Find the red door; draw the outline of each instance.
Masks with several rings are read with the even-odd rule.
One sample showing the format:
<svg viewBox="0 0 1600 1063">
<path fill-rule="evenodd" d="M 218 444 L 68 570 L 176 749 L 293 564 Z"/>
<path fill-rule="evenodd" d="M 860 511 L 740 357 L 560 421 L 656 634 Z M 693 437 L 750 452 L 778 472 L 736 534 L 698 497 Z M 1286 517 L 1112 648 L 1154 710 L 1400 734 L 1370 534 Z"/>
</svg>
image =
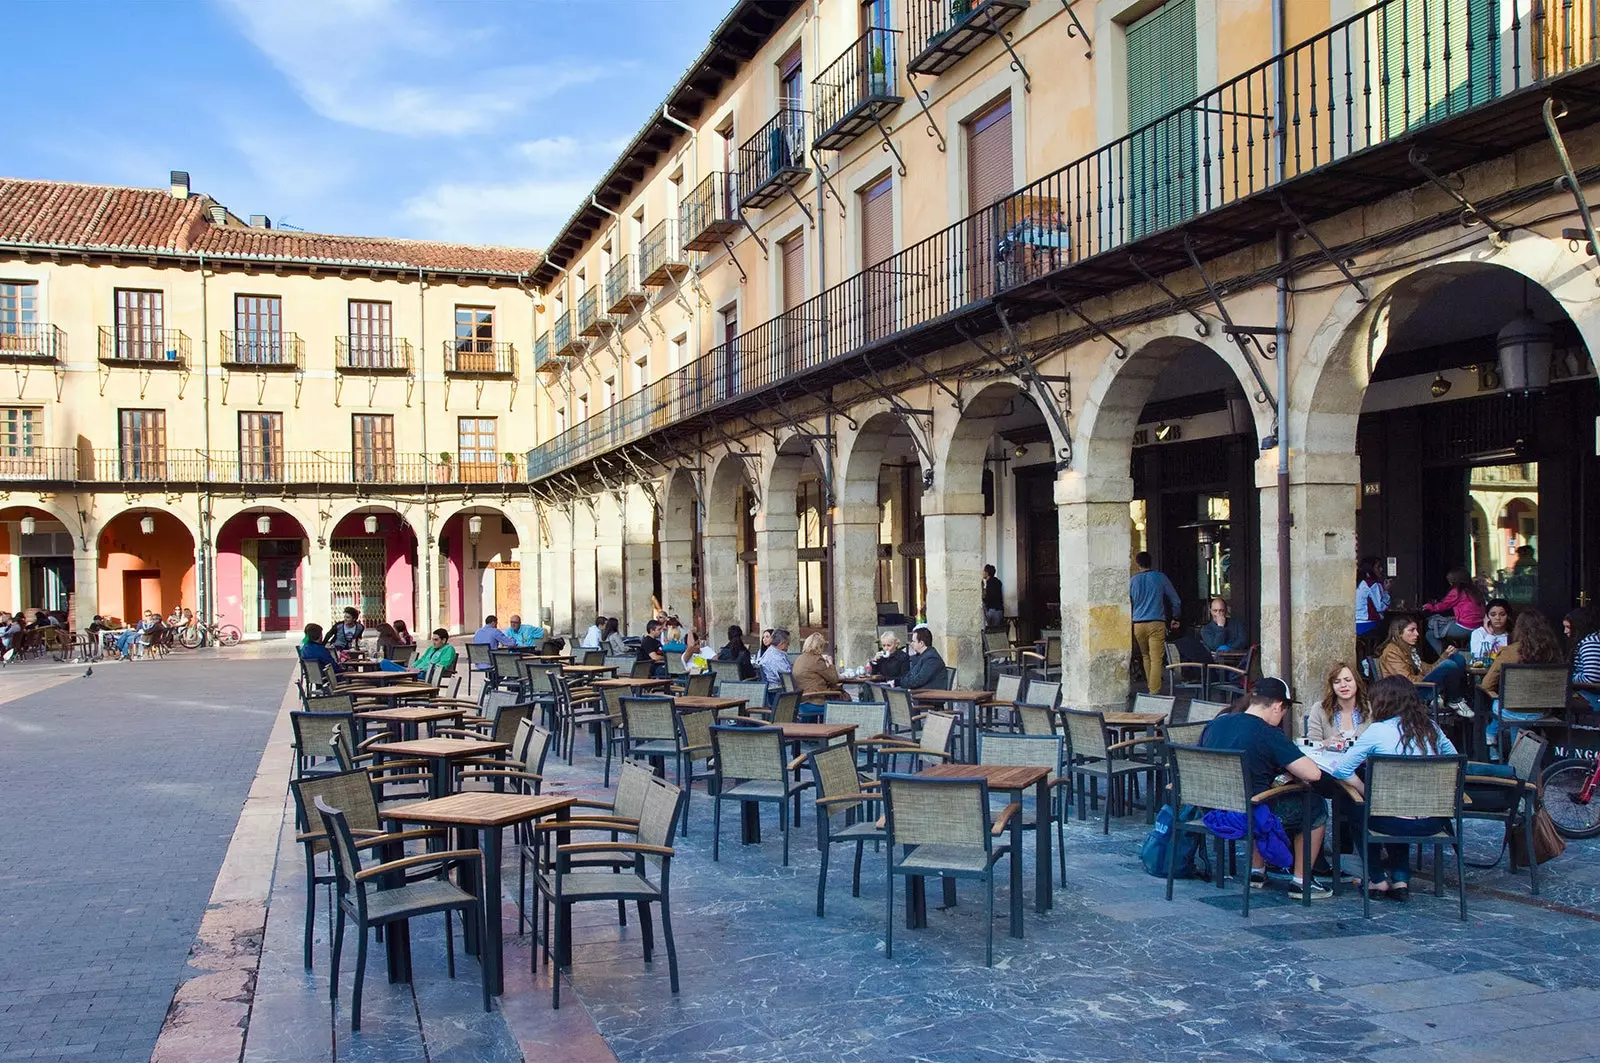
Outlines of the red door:
<svg viewBox="0 0 1600 1063">
<path fill-rule="evenodd" d="M 258 613 L 261 631 L 270 632 L 286 632 L 300 625 L 298 571 L 300 560 L 298 541 L 262 540 L 257 566 L 258 576 Z"/>
</svg>

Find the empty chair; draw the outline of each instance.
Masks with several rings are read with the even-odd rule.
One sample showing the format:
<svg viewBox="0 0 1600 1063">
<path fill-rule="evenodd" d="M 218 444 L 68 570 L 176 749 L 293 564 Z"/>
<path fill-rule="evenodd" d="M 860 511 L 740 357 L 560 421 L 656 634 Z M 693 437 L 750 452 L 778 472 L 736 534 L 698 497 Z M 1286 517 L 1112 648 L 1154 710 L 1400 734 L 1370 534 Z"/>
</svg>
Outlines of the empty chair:
<svg viewBox="0 0 1600 1063">
<path fill-rule="evenodd" d="M 715 774 L 711 764 L 713 748 L 710 729 L 717 714 L 707 710 L 675 712 L 678 734 L 678 781 L 684 792 L 684 810 L 680 820 L 682 835 L 688 836 L 689 804 L 692 797 L 694 782 L 699 779 L 711 780 Z M 704 762 L 704 767 L 696 771 L 695 762 Z"/>
<path fill-rule="evenodd" d="M 1023 703 L 1053 709 L 1059 708 L 1061 683 L 1034 679 L 1030 679 L 1021 700 Z"/>
<path fill-rule="evenodd" d="M 605 654 L 603 650 L 595 649 L 586 649 L 581 651 L 579 663 L 586 666 L 601 666 L 605 664 Z"/>
<path fill-rule="evenodd" d="M 698 697 L 709 697 L 713 695 L 717 676 L 712 671 L 686 677 L 684 688 L 685 696 Z"/>
<path fill-rule="evenodd" d="M 786 690 L 777 694 L 773 700 L 771 716 L 771 722 L 775 724 L 784 724 L 797 722 L 800 703 L 801 693 L 793 690 Z"/>
<path fill-rule="evenodd" d="M 387 646 L 384 651 L 385 659 L 403 666 L 409 666 L 417 652 L 417 648 L 414 644 L 398 644 Z"/>
<path fill-rule="evenodd" d="M 614 668 L 618 676 L 631 676 L 632 668 L 636 660 L 634 656 L 609 655 L 604 657 L 601 663 L 607 667 Z"/>
<path fill-rule="evenodd" d="M 1118 742 L 1109 741 L 1103 714 L 1093 711 L 1066 709 L 1062 713 L 1068 745 L 1069 769 L 1075 783 L 1079 820 L 1085 819 L 1086 784 L 1102 779 L 1106 782 L 1107 794 L 1103 817 L 1103 833 L 1108 834 L 1112 794 L 1122 781 L 1144 776 L 1153 789 L 1156 772 L 1163 766 L 1156 760 L 1136 759 L 1131 755 L 1143 745 L 1163 742 L 1159 737 L 1144 737 Z M 1146 799 L 1147 822 L 1153 821 L 1153 799 Z"/>
<path fill-rule="evenodd" d="M 713 660 L 708 662 L 712 672 L 721 682 L 737 682 L 743 680 L 740 672 L 739 663 L 735 661 L 727 661 Z"/>
<path fill-rule="evenodd" d="M 879 688 L 888 707 L 890 732 L 911 741 L 916 728 L 916 715 L 910 692 L 905 689 L 897 687 L 884 687 Z"/>
<path fill-rule="evenodd" d="M 1238 666 L 1212 664 L 1207 666 L 1208 678 L 1206 688 L 1210 699 L 1231 701 L 1248 693 L 1251 683 L 1251 672 L 1258 647 L 1253 644 L 1241 659 Z"/>
<path fill-rule="evenodd" d="M 680 748 L 672 698 L 623 696 L 620 701 L 624 729 L 623 754 L 630 759 L 647 759 L 655 766 L 672 757 L 676 768 L 682 768 L 677 762 Z"/>
<path fill-rule="evenodd" d="M 338 770 L 333 745 L 336 735 L 342 730 L 347 735 L 353 733 L 356 721 L 352 712 L 320 712 L 292 711 L 290 715 L 294 740 L 296 777 L 319 773 L 330 773 Z"/>
<path fill-rule="evenodd" d="M 852 879 L 852 896 L 860 896 L 860 874 L 864 843 L 887 840 L 887 833 L 876 821 L 874 806 L 881 795 L 863 792 L 861 779 L 847 746 L 841 745 L 814 751 L 807 757 L 816 791 L 816 808 L 820 862 L 818 877 L 816 915 L 823 918 L 831 845 L 841 843 L 855 845 Z"/>
<path fill-rule="evenodd" d="M 1014 735 L 986 733 L 979 736 L 978 751 L 978 764 L 1049 768 L 1050 772 L 1047 782 L 1050 798 L 1045 809 L 1036 808 L 1032 821 L 1025 816 L 1022 823 L 1023 830 L 1037 827 L 1037 816 L 1045 815 L 1054 820 L 1057 852 L 1060 871 L 1060 881 L 1064 883 L 1066 875 L 1064 825 L 1066 810 L 1064 795 L 1071 780 L 1061 774 L 1064 763 L 1064 741 L 1060 735 Z"/>
<path fill-rule="evenodd" d="M 777 804 L 780 829 L 783 836 L 783 865 L 788 866 L 789 846 L 789 803 L 812 783 L 793 780 L 785 756 L 782 730 L 775 727 L 715 726 L 710 729 L 715 755 L 715 776 L 713 861 L 720 859 L 720 822 L 723 803 L 727 801 Z"/>
<path fill-rule="evenodd" d="M 1043 653 L 1032 650 L 1024 650 L 1021 655 L 1024 668 L 1045 679 L 1061 675 L 1061 640 L 1059 635 L 1045 636 Z"/>
<path fill-rule="evenodd" d="M 471 697 L 473 676 L 477 675 L 485 686 L 489 684 L 489 671 L 491 667 L 491 647 L 486 644 L 470 642 L 465 645 L 468 663 L 467 678 L 467 696 Z"/>
<path fill-rule="evenodd" d="M 1168 695 L 1157 695 L 1145 693 L 1135 694 L 1132 711 L 1136 713 L 1148 713 L 1159 714 L 1170 720 L 1175 704 L 1175 697 Z"/>
<path fill-rule="evenodd" d="M 915 740 L 891 734 L 887 740 L 875 744 L 881 757 L 899 758 L 908 757 L 915 767 L 921 767 L 924 761 L 943 762 L 951 759 L 950 746 L 957 721 L 955 715 L 932 711 L 923 717 L 922 727 Z"/>
<path fill-rule="evenodd" d="M 747 714 L 752 710 L 758 710 L 766 708 L 767 690 L 765 684 L 759 681 L 722 681 L 719 685 L 719 697 L 731 699 L 743 699 L 746 703 L 743 711 Z"/>
<path fill-rule="evenodd" d="M 1193 723 L 1208 722 L 1225 712 L 1228 707 L 1227 703 L 1201 700 L 1191 700 L 1188 705 L 1187 721 Z"/>
<path fill-rule="evenodd" d="M 654 672 L 655 663 L 649 659 L 633 660 L 627 675 L 632 678 L 651 678 Z"/>
</svg>

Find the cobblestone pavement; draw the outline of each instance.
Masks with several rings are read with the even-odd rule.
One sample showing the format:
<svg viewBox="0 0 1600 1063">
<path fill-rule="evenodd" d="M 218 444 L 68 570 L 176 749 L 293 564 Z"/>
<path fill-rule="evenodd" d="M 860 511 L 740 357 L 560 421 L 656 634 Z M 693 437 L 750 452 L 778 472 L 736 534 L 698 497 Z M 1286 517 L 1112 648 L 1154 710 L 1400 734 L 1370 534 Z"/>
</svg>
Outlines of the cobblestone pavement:
<svg viewBox="0 0 1600 1063">
<path fill-rule="evenodd" d="M 226 651 L 180 652 L 160 661 L 98 664 L 87 678 L 83 667 L 29 661 L 13 664 L 0 673 L 0 931 L 0 1061 L 82 1057 L 100 1063 L 148 1060 L 172 996 L 287 682 L 289 646 L 280 643 Z"/>
</svg>

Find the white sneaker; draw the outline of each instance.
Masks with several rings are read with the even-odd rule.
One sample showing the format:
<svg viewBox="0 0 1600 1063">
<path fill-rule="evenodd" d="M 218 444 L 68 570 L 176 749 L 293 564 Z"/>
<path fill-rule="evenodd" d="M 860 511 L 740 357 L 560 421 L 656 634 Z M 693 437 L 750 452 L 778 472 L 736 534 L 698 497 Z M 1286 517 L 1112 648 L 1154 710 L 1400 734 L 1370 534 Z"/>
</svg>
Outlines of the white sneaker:
<svg viewBox="0 0 1600 1063">
<path fill-rule="evenodd" d="M 1457 716 L 1464 718 L 1471 718 L 1475 717 L 1475 712 L 1467 703 L 1463 698 L 1456 698 L 1449 702 L 1449 707 L 1453 709 Z"/>
</svg>

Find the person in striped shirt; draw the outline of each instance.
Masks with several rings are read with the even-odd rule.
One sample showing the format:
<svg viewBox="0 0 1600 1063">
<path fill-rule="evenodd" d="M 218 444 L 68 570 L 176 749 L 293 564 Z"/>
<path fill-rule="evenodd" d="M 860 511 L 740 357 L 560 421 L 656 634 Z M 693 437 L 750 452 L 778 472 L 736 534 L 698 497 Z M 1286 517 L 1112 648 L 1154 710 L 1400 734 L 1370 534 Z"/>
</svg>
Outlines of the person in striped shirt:
<svg viewBox="0 0 1600 1063">
<path fill-rule="evenodd" d="M 1594 619 L 1586 609 L 1578 608 L 1570 612 L 1564 619 L 1565 634 L 1572 649 L 1572 679 L 1574 683 L 1600 684 L 1600 631 L 1597 627 Z M 1600 712 L 1600 692 L 1580 690 L 1579 694 L 1588 702 L 1592 711 Z"/>
</svg>

